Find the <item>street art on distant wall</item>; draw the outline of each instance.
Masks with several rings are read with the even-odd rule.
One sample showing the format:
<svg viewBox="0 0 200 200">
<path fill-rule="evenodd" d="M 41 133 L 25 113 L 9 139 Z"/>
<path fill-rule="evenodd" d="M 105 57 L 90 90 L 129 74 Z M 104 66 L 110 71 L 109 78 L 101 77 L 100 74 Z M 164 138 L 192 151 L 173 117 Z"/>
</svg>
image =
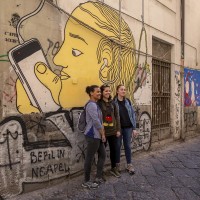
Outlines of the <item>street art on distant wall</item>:
<svg viewBox="0 0 200 200">
<path fill-rule="evenodd" d="M 5 118 L 0 124 L 0 175 L 1 179 L 0 190 L 0 195 L 6 198 L 23 192 L 23 183 L 29 183 L 30 184 L 48 181 L 75 173 L 83 169 L 83 164 L 85 157 L 86 146 L 83 134 L 80 134 L 77 129 L 77 124 L 78 118 L 88 97 L 85 92 L 86 85 L 96 84 L 100 85 L 104 83 L 110 84 L 114 95 L 117 84 L 123 83 L 127 88 L 128 96 L 133 103 L 140 105 L 150 105 L 151 94 L 145 99 L 143 88 L 150 93 L 151 79 L 150 67 L 145 61 L 145 65 L 141 62 L 135 70 L 136 58 L 135 51 L 131 50 L 136 48 L 134 38 L 128 25 L 122 18 L 121 23 L 121 31 L 119 31 L 119 13 L 102 3 L 89 1 L 76 7 L 67 21 L 64 32 L 64 40 L 61 45 L 59 39 L 45 37 L 43 43 L 37 37 L 33 37 L 23 42 L 20 46 L 6 40 L 5 41 L 14 45 L 12 49 L 8 49 L 9 55 L 9 60 L 12 64 L 12 73 L 16 72 L 15 76 L 6 76 L 3 89 L 3 100 L 6 104 L 3 110 L 11 108 L 11 104 L 16 104 L 16 110 L 23 115 L 17 116 L 5 116 Z M 151 143 L 151 117 L 149 112 L 143 110 L 141 113 L 137 111 L 137 120 L 139 135 L 132 142 L 132 151 L 145 150 L 149 150 Z M 21 18 L 17 12 L 13 12 L 8 25 L 15 29 Z M 16 38 L 19 36 L 14 33 L 7 31 L 5 36 Z M 1 55 L 1 61 L 8 63 L 8 55 Z M 19 27 L 25 32 L 27 24 L 23 22 Z M 36 15 L 44 9 L 42 5 L 41 10 L 34 14 Z M 121 33 L 121 39 L 122 47 L 119 46 L 120 38 Z M 31 23 L 31 28 L 35 25 Z M 50 66 L 54 62 L 54 67 Z M 43 45 L 45 40 L 46 47 Z M 103 34 L 97 34 L 98 31 Z"/>
<path fill-rule="evenodd" d="M 186 107 L 189 106 L 200 106 L 200 72 L 199 70 L 195 70 L 186 68 L 184 70 L 184 104 Z"/>
</svg>

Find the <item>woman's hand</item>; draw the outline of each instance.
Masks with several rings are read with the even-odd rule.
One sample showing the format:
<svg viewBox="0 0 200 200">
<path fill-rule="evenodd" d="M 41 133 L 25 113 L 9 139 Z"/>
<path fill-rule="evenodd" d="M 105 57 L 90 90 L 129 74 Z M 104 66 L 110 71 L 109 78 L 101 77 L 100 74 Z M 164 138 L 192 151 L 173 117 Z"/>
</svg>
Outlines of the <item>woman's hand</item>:
<svg viewBox="0 0 200 200">
<path fill-rule="evenodd" d="M 132 135 L 132 137 L 137 137 L 138 136 L 138 132 L 135 130 L 133 130 Z"/>
<path fill-rule="evenodd" d="M 116 137 L 120 137 L 121 133 L 118 131 L 117 130 Z"/>
<path fill-rule="evenodd" d="M 102 142 L 104 142 L 105 144 L 106 140 L 106 136 L 104 135 L 102 135 Z"/>
<path fill-rule="evenodd" d="M 102 142 L 106 142 L 105 130 L 103 128 L 99 130 L 101 137 Z"/>
</svg>

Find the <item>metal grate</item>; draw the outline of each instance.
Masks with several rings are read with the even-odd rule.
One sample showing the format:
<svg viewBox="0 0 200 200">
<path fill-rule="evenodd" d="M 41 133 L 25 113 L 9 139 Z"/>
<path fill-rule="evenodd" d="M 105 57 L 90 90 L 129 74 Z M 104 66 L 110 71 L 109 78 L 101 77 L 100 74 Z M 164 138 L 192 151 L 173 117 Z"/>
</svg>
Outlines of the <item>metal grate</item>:
<svg viewBox="0 0 200 200">
<path fill-rule="evenodd" d="M 170 77 L 170 72 L 171 66 L 169 62 L 164 62 L 160 60 L 153 58 L 152 61 L 152 129 L 158 129 L 170 127 Z"/>
</svg>

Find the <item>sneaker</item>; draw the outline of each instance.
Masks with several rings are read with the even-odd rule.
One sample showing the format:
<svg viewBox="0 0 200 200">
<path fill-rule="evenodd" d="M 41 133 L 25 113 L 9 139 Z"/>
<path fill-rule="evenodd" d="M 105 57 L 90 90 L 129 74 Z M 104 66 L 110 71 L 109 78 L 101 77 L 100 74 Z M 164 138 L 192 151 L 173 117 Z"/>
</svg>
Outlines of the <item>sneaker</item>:
<svg viewBox="0 0 200 200">
<path fill-rule="evenodd" d="M 111 169 L 110 172 L 112 175 L 118 178 L 121 177 L 121 176 L 116 167 L 115 167 Z"/>
<path fill-rule="evenodd" d="M 97 189 L 99 186 L 99 184 L 94 182 L 89 181 L 87 182 L 82 183 L 82 187 L 92 189 Z"/>
<path fill-rule="evenodd" d="M 127 168 L 126 168 L 130 175 L 136 174 L 135 173 L 135 171 L 132 164 L 127 164 Z"/>
<path fill-rule="evenodd" d="M 106 181 L 102 178 L 95 178 L 95 181 L 94 182 L 98 184 L 101 184 L 105 182 Z"/>
<path fill-rule="evenodd" d="M 116 163 L 116 167 L 118 172 L 121 173 L 121 164 L 120 163 Z"/>
</svg>

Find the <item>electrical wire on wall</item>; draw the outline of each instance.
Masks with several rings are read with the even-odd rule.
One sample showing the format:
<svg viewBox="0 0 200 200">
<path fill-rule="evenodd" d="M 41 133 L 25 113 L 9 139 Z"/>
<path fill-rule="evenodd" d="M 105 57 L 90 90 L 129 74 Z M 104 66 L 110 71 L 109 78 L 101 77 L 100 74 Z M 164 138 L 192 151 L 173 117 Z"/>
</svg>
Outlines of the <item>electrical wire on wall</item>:
<svg viewBox="0 0 200 200">
<path fill-rule="evenodd" d="M 118 72 L 122 71 L 121 70 L 121 66 L 122 68 L 121 64 L 122 66 L 121 55 L 121 46 L 122 48 L 121 41 L 121 4 L 122 0 L 119 0 L 119 44 L 120 42 L 119 49 L 118 64 L 118 69 L 119 67 L 118 71 L 119 70 Z"/>
<path fill-rule="evenodd" d="M 139 64 L 140 54 L 141 44 L 143 33 L 145 34 L 145 47 L 146 49 L 145 62 L 146 65 L 147 61 L 148 48 L 147 43 L 147 34 L 144 23 L 144 0 L 142 0 L 142 13 L 141 17 L 142 21 L 142 27 L 140 35 L 139 43 L 138 52 L 137 66 L 137 68 Z"/>
</svg>

